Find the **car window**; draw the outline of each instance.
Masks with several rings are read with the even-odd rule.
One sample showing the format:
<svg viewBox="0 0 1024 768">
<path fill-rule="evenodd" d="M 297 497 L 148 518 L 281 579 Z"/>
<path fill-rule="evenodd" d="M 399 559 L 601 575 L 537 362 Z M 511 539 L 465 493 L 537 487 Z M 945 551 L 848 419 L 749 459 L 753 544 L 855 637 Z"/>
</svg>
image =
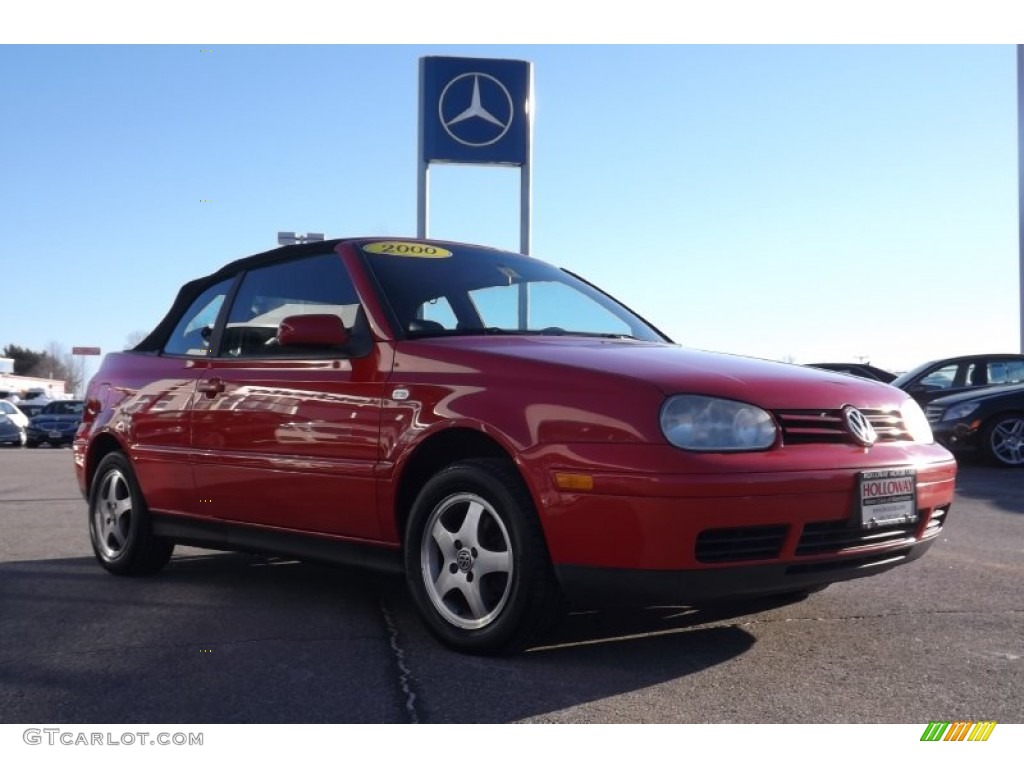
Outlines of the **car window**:
<svg viewBox="0 0 1024 768">
<path fill-rule="evenodd" d="M 9 403 L 0 400 L 0 413 L 13 414 L 18 413 L 17 409 Z"/>
<path fill-rule="evenodd" d="M 995 361 L 989 364 L 988 373 L 988 380 L 990 384 L 999 384 L 1020 383 L 1024 382 L 1024 361 L 1008 360 L 1010 361 Z"/>
<path fill-rule="evenodd" d="M 277 347 L 276 338 L 279 325 L 286 317 L 307 314 L 332 314 L 339 317 L 351 332 L 360 320 L 362 313 L 355 289 L 339 257 L 332 252 L 251 270 L 244 277 L 230 310 L 222 344 L 223 354 L 233 357 L 274 356 L 296 352 L 292 349 Z M 318 355 L 337 354 L 323 349 L 312 351 Z"/>
<path fill-rule="evenodd" d="M 930 373 L 921 379 L 920 384 L 930 387 L 940 389 L 945 389 L 950 388 L 954 385 L 958 368 L 958 364 L 951 364 L 940 368 Z"/>
<path fill-rule="evenodd" d="M 216 284 L 202 293 L 182 316 L 164 346 L 164 353 L 173 355 L 206 356 L 210 353 L 210 345 L 216 320 L 234 279 L 227 279 Z"/>
<path fill-rule="evenodd" d="M 84 405 L 84 401 L 53 401 L 47 405 L 42 409 L 41 413 L 49 415 L 79 415 L 83 412 Z"/>
</svg>

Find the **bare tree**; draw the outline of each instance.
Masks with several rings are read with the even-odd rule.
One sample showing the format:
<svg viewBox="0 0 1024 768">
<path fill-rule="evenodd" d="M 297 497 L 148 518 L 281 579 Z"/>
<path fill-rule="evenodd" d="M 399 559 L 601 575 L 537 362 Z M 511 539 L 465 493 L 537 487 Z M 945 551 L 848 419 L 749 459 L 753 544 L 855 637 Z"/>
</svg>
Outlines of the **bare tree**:
<svg viewBox="0 0 1024 768">
<path fill-rule="evenodd" d="M 46 378 L 64 381 L 65 392 L 78 392 L 82 384 L 83 375 L 82 366 L 76 363 L 73 355 L 62 345 L 57 342 L 51 342 L 28 374 L 40 378 Z"/>
<path fill-rule="evenodd" d="M 124 346 L 124 350 L 129 350 L 135 347 L 148 335 L 147 331 L 136 330 L 128 334 L 125 339 Z"/>
</svg>

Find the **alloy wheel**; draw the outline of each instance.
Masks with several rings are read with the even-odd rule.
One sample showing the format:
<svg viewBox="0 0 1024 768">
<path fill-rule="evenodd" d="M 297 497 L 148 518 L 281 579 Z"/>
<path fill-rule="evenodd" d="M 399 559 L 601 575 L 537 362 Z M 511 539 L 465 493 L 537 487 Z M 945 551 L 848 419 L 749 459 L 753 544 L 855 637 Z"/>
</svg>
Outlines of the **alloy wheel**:
<svg viewBox="0 0 1024 768">
<path fill-rule="evenodd" d="M 508 600 L 513 584 L 513 555 L 510 536 L 500 515 L 487 500 L 473 493 L 460 493 L 444 498 L 433 511 L 424 528 L 420 550 L 421 572 L 426 593 L 440 615 L 449 623 L 461 629 L 472 630 L 485 627 L 498 617 Z"/>
<path fill-rule="evenodd" d="M 1024 465 L 1024 416 L 1012 416 L 1001 420 L 994 425 L 989 434 L 989 446 L 994 457 L 1003 464 L 1010 466 L 1017 466 Z"/>
<path fill-rule="evenodd" d="M 94 505 L 93 514 L 93 532 L 98 549 L 106 560 L 115 560 L 123 554 L 128 543 L 133 521 L 133 503 L 129 484 L 124 474 L 118 469 L 112 469 L 103 476 Z"/>
</svg>

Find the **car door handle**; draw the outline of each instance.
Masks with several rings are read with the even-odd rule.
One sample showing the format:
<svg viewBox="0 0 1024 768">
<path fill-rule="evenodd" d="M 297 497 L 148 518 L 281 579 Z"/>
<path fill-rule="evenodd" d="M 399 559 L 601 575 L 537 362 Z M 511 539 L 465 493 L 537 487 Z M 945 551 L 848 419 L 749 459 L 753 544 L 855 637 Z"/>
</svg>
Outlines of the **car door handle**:
<svg viewBox="0 0 1024 768">
<path fill-rule="evenodd" d="M 221 379 L 217 378 L 203 379 L 197 383 L 197 391 L 205 394 L 207 397 L 212 398 L 221 393 L 225 390 L 225 384 Z"/>
</svg>

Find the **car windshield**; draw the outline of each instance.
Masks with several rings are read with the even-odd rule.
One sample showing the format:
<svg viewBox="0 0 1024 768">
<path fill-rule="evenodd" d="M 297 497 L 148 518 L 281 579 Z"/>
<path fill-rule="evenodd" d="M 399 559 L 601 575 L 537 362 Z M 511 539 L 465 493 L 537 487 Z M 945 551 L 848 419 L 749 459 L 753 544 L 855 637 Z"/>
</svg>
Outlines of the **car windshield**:
<svg viewBox="0 0 1024 768">
<path fill-rule="evenodd" d="M 901 387 L 916 378 L 934 364 L 934 360 L 920 365 L 911 370 L 896 377 L 891 383 L 894 386 Z"/>
<path fill-rule="evenodd" d="M 574 335 L 637 339 L 648 341 L 668 341 L 666 337 L 619 303 L 575 276 L 535 259 L 516 254 L 476 247 L 388 242 L 365 243 L 361 248 L 367 265 L 381 287 L 397 323 L 408 336 L 518 333 L 523 334 Z"/>
<path fill-rule="evenodd" d="M 54 401 L 45 407 L 43 413 L 54 415 L 81 415 L 84 403 L 81 401 Z"/>
</svg>

